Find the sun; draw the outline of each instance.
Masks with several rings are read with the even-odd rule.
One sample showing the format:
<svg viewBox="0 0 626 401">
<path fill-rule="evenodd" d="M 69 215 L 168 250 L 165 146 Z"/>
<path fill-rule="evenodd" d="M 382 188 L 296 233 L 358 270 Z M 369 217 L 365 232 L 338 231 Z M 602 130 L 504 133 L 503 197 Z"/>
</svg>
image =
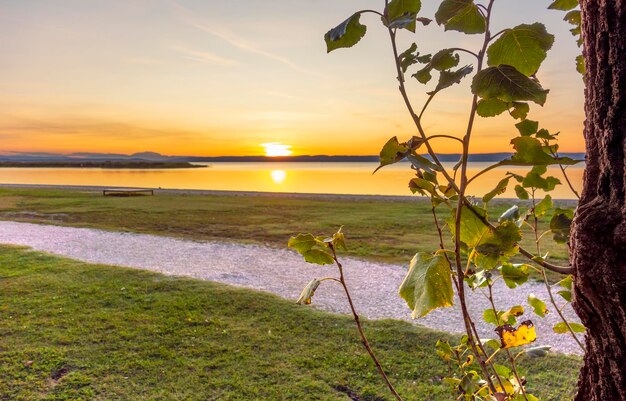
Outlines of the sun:
<svg viewBox="0 0 626 401">
<path fill-rule="evenodd" d="M 276 142 L 272 142 L 261 144 L 261 146 L 265 148 L 265 155 L 268 157 L 274 157 L 289 156 L 293 153 L 290 149 L 292 145 L 287 145 Z"/>
</svg>

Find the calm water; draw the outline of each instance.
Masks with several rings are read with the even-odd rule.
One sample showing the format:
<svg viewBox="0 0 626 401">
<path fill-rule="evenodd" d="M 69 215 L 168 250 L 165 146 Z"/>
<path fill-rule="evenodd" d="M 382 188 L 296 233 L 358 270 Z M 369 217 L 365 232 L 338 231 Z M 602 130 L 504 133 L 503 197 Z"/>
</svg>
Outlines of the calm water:
<svg viewBox="0 0 626 401">
<path fill-rule="evenodd" d="M 209 167 L 188 169 L 140 170 L 129 169 L 125 170 L 66 168 L 0 168 L 0 183 L 15 184 L 85 185 L 92 186 L 123 187 L 141 187 L 243 191 L 314 193 L 392 195 L 410 195 L 407 185 L 412 176 L 408 162 L 387 167 L 372 175 L 376 163 L 211 163 Z M 472 183 L 468 193 L 481 196 L 492 189 L 507 171 L 522 173 L 527 170 L 510 168 L 492 171 L 482 176 Z M 577 189 L 581 188 L 583 165 L 568 168 L 568 175 Z M 574 197 L 565 185 L 560 185 L 553 193 L 553 198 L 570 199 Z M 491 163 L 470 163 L 469 170 L 470 177 Z M 565 182 L 558 167 L 550 168 L 548 172 Z M 512 184 L 504 196 L 515 197 Z M 453 163 L 447 166 L 451 170 Z"/>
</svg>

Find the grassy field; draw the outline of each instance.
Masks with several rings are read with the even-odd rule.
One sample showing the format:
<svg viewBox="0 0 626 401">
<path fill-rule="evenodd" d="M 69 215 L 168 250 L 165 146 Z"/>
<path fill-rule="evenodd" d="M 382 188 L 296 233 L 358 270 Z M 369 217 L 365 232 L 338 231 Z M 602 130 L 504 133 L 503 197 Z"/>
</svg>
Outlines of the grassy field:
<svg viewBox="0 0 626 401">
<path fill-rule="evenodd" d="M 16 248 L 2 246 L 0 253 L 0 400 L 286 400 L 390 400 L 372 364 L 360 346 L 353 323 L 349 318 L 321 312 L 263 293 L 197 280 L 169 277 L 148 272 L 107 266 L 97 266 Z M 398 321 L 369 321 L 364 324 L 373 344 L 391 377 L 407 400 L 452 400 L 440 378 L 447 371 L 433 352 L 434 342 L 446 335 Z M 529 382 L 528 389 L 545 401 L 569 399 L 575 384 L 579 359 L 562 356 L 520 360 Z M 68 198 L 59 195 L 59 207 L 67 207 Z"/>
<path fill-rule="evenodd" d="M 433 224 L 430 203 L 417 197 L 410 201 L 405 199 L 349 198 L 292 197 L 259 195 L 211 195 L 160 193 L 153 197 L 103 197 L 100 192 L 68 190 L 0 188 L 0 219 L 39 222 L 137 232 L 209 240 L 228 240 L 257 243 L 284 248 L 290 236 L 298 232 L 331 233 L 343 224 L 349 243 L 349 254 L 356 257 L 392 263 L 406 264 L 417 251 L 432 251 L 438 249 L 439 239 Z M 543 248 L 563 264 L 567 257 L 566 246 L 554 243 L 549 235 L 544 237 Z M 495 206 L 492 214 L 496 217 L 514 203 L 500 200 Z M 523 244 L 529 249 L 535 249 L 527 231 Z M 447 218 L 449 212 L 442 206 L 440 219 Z M 541 223 L 547 228 L 547 220 Z"/>
</svg>

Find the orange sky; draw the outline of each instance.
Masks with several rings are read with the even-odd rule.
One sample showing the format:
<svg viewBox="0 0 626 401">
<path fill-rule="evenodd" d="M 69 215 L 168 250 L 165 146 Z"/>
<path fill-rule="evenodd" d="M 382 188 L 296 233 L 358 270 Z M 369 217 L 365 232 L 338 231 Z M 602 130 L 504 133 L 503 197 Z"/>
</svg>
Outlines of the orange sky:
<svg viewBox="0 0 626 401">
<path fill-rule="evenodd" d="M 221 2 L 194 0 L 112 0 L 104 2 L 86 2 L 82 0 L 60 0 L 53 2 L 25 1 L 0 3 L 0 152 L 37 151 L 69 153 L 78 151 L 131 153 L 149 150 L 172 155 L 263 155 L 262 143 L 275 142 L 291 145 L 295 154 L 375 154 L 391 135 L 407 138 L 415 133 L 396 88 L 393 63 L 386 34 L 375 17 L 362 18 L 369 27 L 368 34 L 356 48 L 326 54 L 322 37 L 325 31 L 359 8 L 380 8 L 381 0 L 255 1 Z M 544 87 L 552 89 L 545 107 L 534 106 L 530 116 L 552 131 L 561 131 L 561 148 L 565 151 L 582 151 L 582 79 L 575 73 L 573 59 L 578 51 L 559 12 L 545 10 L 546 1 L 513 2 L 502 0 L 496 2 L 497 29 L 525 22 L 544 21 L 557 40 L 539 76 Z M 464 131 L 470 101 L 469 80 L 437 97 L 424 120 L 429 133 L 459 134 Z M 510 138 L 516 134 L 511 117 L 479 120 L 472 149 L 476 153 L 508 151 Z M 415 40 L 425 52 L 456 44 L 474 49 L 480 39 L 447 32 L 434 24 L 416 34 L 403 33 L 401 48 Z M 410 91 L 417 106 L 425 99 L 424 92 L 433 88 L 410 82 Z M 459 152 L 456 143 L 442 142 L 436 148 L 443 153 Z M 437 2 L 424 0 L 423 14 L 432 16 Z"/>
</svg>

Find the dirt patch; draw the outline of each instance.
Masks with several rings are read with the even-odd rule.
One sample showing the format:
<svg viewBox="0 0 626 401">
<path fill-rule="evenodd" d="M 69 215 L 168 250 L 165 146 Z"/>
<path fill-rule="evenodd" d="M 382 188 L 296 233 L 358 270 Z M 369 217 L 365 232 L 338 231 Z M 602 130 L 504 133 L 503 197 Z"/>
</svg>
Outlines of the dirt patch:
<svg viewBox="0 0 626 401">
<path fill-rule="evenodd" d="M 377 397 L 375 398 L 363 398 L 360 396 L 355 392 L 349 388 L 345 386 L 341 385 L 337 385 L 332 388 L 341 393 L 345 394 L 353 401 L 386 401 L 382 398 Z"/>
</svg>

